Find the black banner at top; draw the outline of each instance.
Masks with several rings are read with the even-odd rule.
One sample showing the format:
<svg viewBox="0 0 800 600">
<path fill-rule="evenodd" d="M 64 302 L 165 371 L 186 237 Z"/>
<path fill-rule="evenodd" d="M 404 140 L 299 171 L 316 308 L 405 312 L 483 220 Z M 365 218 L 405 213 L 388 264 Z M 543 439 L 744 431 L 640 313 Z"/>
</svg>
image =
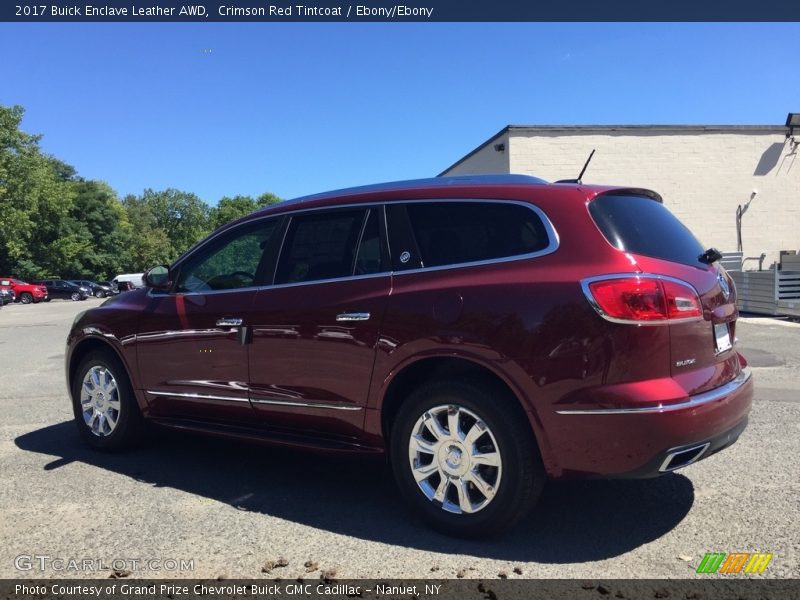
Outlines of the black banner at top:
<svg viewBox="0 0 800 600">
<path fill-rule="evenodd" d="M 761 0 L 757 2 L 738 0 L 403 0 L 201 0 L 198 4 L 186 0 L 5 0 L 0 5 L 0 21 L 11 22 L 321 22 L 325 21 L 358 22 L 497 22 L 596 21 L 600 22 L 673 21 L 737 22 L 800 21 L 800 3 L 796 0 Z"/>
</svg>

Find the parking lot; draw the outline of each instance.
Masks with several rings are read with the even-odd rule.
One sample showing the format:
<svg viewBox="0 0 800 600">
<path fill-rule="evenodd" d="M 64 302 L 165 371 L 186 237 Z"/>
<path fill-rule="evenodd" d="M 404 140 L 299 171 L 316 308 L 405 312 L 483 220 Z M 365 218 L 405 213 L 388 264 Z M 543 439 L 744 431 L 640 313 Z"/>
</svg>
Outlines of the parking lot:
<svg viewBox="0 0 800 600">
<path fill-rule="evenodd" d="M 121 561 L 159 561 L 160 567 L 134 573 L 141 576 L 318 578 L 323 572 L 332 577 L 507 577 L 568 578 L 690 577 L 706 552 L 767 552 L 775 554 L 764 577 L 800 577 L 800 325 L 762 318 L 742 318 L 737 331 L 741 348 L 754 370 L 756 398 L 748 429 L 734 447 L 683 470 L 654 480 L 593 482 L 548 486 L 535 513 L 504 537 L 482 542 L 449 539 L 424 528 L 401 503 L 385 464 L 380 459 L 338 458 L 182 435 L 154 435 L 145 447 L 124 455 L 97 454 L 83 447 L 75 430 L 65 386 L 63 365 L 65 337 L 76 313 L 102 302 L 91 298 L 82 302 L 56 301 L 46 304 L 8 306 L 0 310 L 0 470 L 3 484 L 0 490 L 0 577 L 98 576 L 97 572 L 54 569 L 52 559 L 91 560 L 95 566 Z M 192 561 L 192 569 L 164 569 L 173 561 Z M 19 557 L 48 556 L 48 560 L 19 561 Z"/>
</svg>

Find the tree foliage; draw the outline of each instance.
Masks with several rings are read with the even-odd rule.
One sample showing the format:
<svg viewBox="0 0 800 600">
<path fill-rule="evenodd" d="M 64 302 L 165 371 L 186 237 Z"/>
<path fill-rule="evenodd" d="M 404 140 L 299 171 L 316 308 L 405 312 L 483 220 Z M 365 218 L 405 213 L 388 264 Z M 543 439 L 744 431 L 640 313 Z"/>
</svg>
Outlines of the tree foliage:
<svg viewBox="0 0 800 600">
<path fill-rule="evenodd" d="M 130 195 L 121 200 L 107 183 L 80 178 L 73 166 L 42 152 L 39 143 L 42 136 L 27 134 L 19 128 L 25 111 L 20 106 L 0 107 L 0 274 L 32 279 L 49 277 L 109 279 L 122 272 L 139 272 L 157 264 L 169 263 L 215 228 L 260 208 L 281 201 L 276 195 L 266 193 L 254 199 L 248 196 L 223 197 L 213 208 L 192 193 L 171 188 L 160 191 L 145 189 L 140 196 Z"/>
<path fill-rule="evenodd" d="M 281 201 L 278 197 L 270 193 L 265 193 L 255 199 L 249 196 L 238 195 L 233 197 L 224 197 L 218 202 L 217 206 L 211 209 L 210 218 L 212 229 L 218 228 L 232 221 L 247 215 L 263 207 L 271 205 Z"/>
</svg>

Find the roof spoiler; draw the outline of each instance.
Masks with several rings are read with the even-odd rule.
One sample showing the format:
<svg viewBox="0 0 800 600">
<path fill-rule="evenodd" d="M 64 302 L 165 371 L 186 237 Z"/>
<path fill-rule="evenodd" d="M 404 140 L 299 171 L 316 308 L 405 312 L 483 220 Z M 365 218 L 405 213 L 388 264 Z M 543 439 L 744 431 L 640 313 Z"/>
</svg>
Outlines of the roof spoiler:
<svg viewBox="0 0 800 600">
<path fill-rule="evenodd" d="M 645 196 L 663 205 L 663 198 L 657 192 L 643 188 L 619 188 L 615 189 L 606 190 L 596 195 L 596 197 L 607 195 L 624 196 Z"/>
</svg>

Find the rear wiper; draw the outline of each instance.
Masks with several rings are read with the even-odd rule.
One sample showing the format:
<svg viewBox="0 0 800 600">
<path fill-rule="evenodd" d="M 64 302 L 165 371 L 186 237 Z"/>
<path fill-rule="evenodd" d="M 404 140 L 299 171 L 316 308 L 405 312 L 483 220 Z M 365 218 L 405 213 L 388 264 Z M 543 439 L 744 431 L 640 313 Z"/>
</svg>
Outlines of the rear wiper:
<svg viewBox="0 0 800 600">
<path fill-rule="evenodd" d="M 708 249 L 702 254 L 698 256 L 698 260 L 702 263 L 707 264 L 711 264 L 718 261 L 724 257 L 717 249 L 712 247 Z"/>
</svg>

